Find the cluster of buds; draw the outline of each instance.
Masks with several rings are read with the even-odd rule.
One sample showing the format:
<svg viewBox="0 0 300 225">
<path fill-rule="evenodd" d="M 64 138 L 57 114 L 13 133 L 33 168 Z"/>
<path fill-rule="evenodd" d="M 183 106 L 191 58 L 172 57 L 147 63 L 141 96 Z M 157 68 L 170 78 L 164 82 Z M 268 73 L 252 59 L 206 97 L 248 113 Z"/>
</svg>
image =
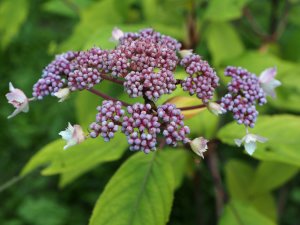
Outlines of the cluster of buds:
<svg viewBox="0 0 300 225">
<path fill-rule="evenodd" d="M 120 129 L 127 138 L 130 150 L 135 151 L 142 151 L 146 153 L 156 150 L 159 145 L 164 144 L 175 146 L 179 144 L 188 144 L 195 153 L 203 157 L 203 153 L 207 150 L 207 140 L 201 136 L 191 141 L 188 136 L 190 132 L 189 127 L 184 125 L 184 117 L 181 111 L 205 107 L 216 115 L 231 111 L 239 124 L 243 124 L 247 127 L 253 127 L 255 123 L 258 113 L 256 109 L 256 104 L 261 105 L 266 103 L 266 95 L 275 96 L 274 88 L 280 85 L 280 82 L 274 79 L 276 72 L 276 68 L 270 68 L 264 71 L 259 78 L 255 75 L 242 68 L 232 67 L 227 67 L 224 74 L 233 78 L 228 85 L 228 93 L 219 101 L 213 102 L 212 99 L 215 94 L 215 90 L 219 84 L 219 78 L 213 68 L 200 56 L 188 50 L 180 50 L 181 45 L 177 40 L 150 29 L 145 29 L 135 33 L 125 33 L 118 29 L 113 29 L 112 40 L 116 42 L 116 47 L 111 50 L 106 50 L 95 47 L 85 51 L 74 52 L 70 51 L 56 56 L 54 60 L 44 69 L 41 77 L 33 87 L 33 98 L 27 98 L 22 90 L 14 88 L 10 83 L 10 92 L 6 96 L 8 100 L 16 109 L 9 118 L 13 117 L 20 112 L 27 112 L 29 108 L 28 103 L 33 100 L 40 100 L 47 95 L 53 95 L 59 98 L 61 102 L 65 100 L 71 92 L 86 90 L 105 99 L 97 109 L 96 119 L 90 126 L 89 135 L 84 135 L 83 129 L 78 125 L 69 124 L 67 129 L 59 133 L 67 142 L 65 149 L 73 145 L 80 143 L 89 137 L 94 138 L 100 136 L 106 141 L 110 141 Z M 162 96 L 172 93 L 178 86 L 191 95 L 195 95 L 202 100 L 203 104 L 195 106 L 179 108 L 167 101 L 161 105 L 156 105 L 157 100 Z M 130 98 L 143 97 L 143 103 L 138 102 L 130 104 L 114 98 L 92 88 L 102 81 L 120 84 Z M 244 142 L 248 152 L 252 154 L 255 141 L 262 142 L 266 140 L 258 135 L 248 134 L 242 139 L 235 142 L 240 145 Z M 186 71 L 186 78 L 182 80 L 175 79 L 175 72 L 180 65 Z"/>
</svg>

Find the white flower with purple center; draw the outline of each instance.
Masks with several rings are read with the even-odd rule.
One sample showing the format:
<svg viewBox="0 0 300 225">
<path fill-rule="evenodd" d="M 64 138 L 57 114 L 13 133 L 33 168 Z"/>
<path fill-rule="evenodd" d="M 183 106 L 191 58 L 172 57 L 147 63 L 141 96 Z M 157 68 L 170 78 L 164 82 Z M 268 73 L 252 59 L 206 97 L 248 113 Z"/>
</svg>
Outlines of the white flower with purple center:
<svg viewBox="0 0 300 225">
<path fill-rule="evenodd" d="M 75 124 L 73 127 L 69 122 L 68 124 L 68 128 L 67 126 L 66 130 L 60 132 L 59 135 L 61 135 L 63 139 L 67 141 L 67 143 L 64 147 L 64 151 L 65 150 L 70 147 L 80 143 L 84 141 L 85 140 L 85 136 L 83 131 L 80 125 Z"/>
<path fill-rule="evenodd" d="M 18 89 L 13 87 L 12 83 L 10 81 L 9 86 L 9 90 L 10 92 L 6 94 L 6 97 L 9 103 L 13 105 L 16 109 L 15 110 L 12 114 L 8 116 L 8 120 L 9 119 L 15 116 L 19 113 L 21 112 L 25 112 L 25 113 L 29 111 L 29 100 L 26 96 L 22 90 Z"/>
<path fill-rule="evenodd" d="M 208 141 L 208 140 L 202 137 L 198 137 L 191 141 L 190 142 L 191 149 L 198 155 L 203 158 L 204 158 L 204 157 L 203 153 L 207 151 L 208 147 L 207 145 Z"/>
<path fill-rule="evenodd" d="M 266 94 L 274 98 L 275 98 L 275 88 L 281 85 L 281 82 L 275 79 L 276 73 L 277 75 L 277 71 L 276 67 L 272 67 L 266 69 L 260 74 L 259 79 L 260 84 L 262 89 L 263 89 Z"/>
<path fill-rule="evenodd" d="M 242 139 L 236 139 L 234 140 L 236 144 L 236 145 L 240 147 L 243 144 L 247 153 L 250 155 L 252 155 L 254 152 L 256 148 L 256 142 L 265 143 L 268 139 L 264 137 L 254 134 L 247 133 Z"/>
</svg>

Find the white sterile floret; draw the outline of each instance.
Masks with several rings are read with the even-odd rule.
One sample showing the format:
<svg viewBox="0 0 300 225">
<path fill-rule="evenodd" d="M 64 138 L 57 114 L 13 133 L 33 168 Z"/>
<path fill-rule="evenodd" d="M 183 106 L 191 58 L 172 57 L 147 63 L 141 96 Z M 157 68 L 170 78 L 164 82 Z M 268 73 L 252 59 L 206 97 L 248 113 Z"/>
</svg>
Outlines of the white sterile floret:
<svg viewBox="0 0 300 225">
<path fill-rule="evenodd" d="M 254 134 L 247 133 L 242 139 L 236 139 L 234 140 L 236 144 L 236 145 L 240 147 L 243 143 L 245 148 L 245 149 L 248 154 L 251 155 L 253 154 L 256 148 L 256 142 L 265 143 L 268 139 L 264 137 Z"/>
<path fill-rule="evenodd" d="M 83 141 L 84 141 L 85 137 L 84 133 L 80 125 L 76 125 L 76 123 L 73 127 L 69 122 L 68 124 L 68 128 L 67 126 L 66 130 L 60 132 L 59 135 L 61 135 L 63 139 L 67 141 L 67 143 L 64 147 L 64 150 L 70 147 L 80 143 Z"/>
<path fill-rule="evenodd" d="M 227 111 L 223 108 L 222 107 L 221 105 L 215 102 L 209 102 L 208 105 L 208 110 L 214 114 L 214 115 L 219 116 L 217 115 L 222 114 L 226 112 Z"/>
<path fill-rule="evenodd" d="M 122 38 L 124 36 L 124 32 L 118 28 L 116 27 L 115 27 L 112 32 L 112 36 L 111 41 L 119 41 L 121 37 Z"/>
<path fill-rule="evenodd" d="M 198 137 L 198 138 L 193 139 L 195 140 L 190 141 L 190 144 L 191 148 L 195 153 L 203 158 L 204 158 L 204 157 L 203 153 L 207 151 L 208 147 L 207 145 L 208 141 L 208 140 L 202 137 Z"/>
<path fill-rule="evenodd" d="M 55 95 L 58 99 L 59 97 L 59 102 L 61 102 L 65 101 L 68 97 L 70 93 L 70 92 L 69 88 L 62 88 L 64 89 L 59 89 L 59 91 L 55 93 L 54 92 L 54 97 Z"/>
<path fill-rule="evenodd" d="M 263 89 L 266 94 L 274 98 L 275 98 L 275 88 L 281 85 L 281 83 L 280 81 L 275 79 L 276 73 L 277 75 L 277 71 L 276 67 L 273 67 L 265 69 L 261 74 L 260 73 L 259 80 L 260 84 L 262 89 Z"/>
</svg>

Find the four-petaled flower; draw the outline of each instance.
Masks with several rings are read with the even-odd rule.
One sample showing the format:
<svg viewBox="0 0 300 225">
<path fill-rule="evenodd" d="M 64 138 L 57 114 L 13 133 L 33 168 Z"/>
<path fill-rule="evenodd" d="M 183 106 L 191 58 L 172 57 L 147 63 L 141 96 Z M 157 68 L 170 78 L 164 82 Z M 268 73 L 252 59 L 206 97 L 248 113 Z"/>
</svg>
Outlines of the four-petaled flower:
<svg viewBox="0 0 300 225">
<path fill-rule="evenodd" d="M 54 93 L 54 97 L 55 95 L 58 99 L 59 97 L 59 102 L 61 102 L 65 101 L 68 97 L 70 93 L 70 89 L 68 88 L 62 88 L 64 89 L 60 89 L 58 92 Z"/>
<path fill-rule="evenodd" d="M 111 41 L 119 41 L 121 37 L 122 38 L 124 36 L 124 32 L 118 28 L 116 27 L 115 27 L 112 32 L 112 36 Z"/>
<path fill-rule="evenodd" d="M 67 126 L 66 130 L 60 132 L 59 135 L 61 135 L 63 139 L 67 141 L 67 143 L 64 147 L 64 149 L 66 149 L 70 147 L 80 143 L 84 141 L 85 140 L 85 136 L 83 131 L 80 125 L 75 124 L 73 127 L 69 122 L 68 124 L 68 128 Z"/>
<path fill-rule="evenodd" d="M 9 90 L 10 92 L 6 94 L 6 97 L 9 103 L 13 105 L 16 109 L 15 110 L 12 114 L 8 116 L 8 120 L 9 119 L 17 115 L 18 113 L 23 112 L 28 112 L 29 110 L 29 100 L 26 96 L 22 90 L 18 89 L 13 87 L 12 83 L 10 81 L 9 86 Z"/>
<path fill-rule="evenodd" d="M 244 143 L 244 145 L 246 152 L 250 155 L 252 155 L 254 152 L 256 148 L 256 142 L 265 143 L 268 139 L 264 137 L 254 134 L 247 133 L 242 139 L 236 139 L 234 140 L 237 146 L 241 147 L 240 146 Z"/>
<path fill-rule="evenodd" d="M 203 158 L 204 158 L 204 157 L 203 153 L 207 151 L 208 147 L 207 145 L 208 141 L 208 140 L 202 137 L 198 137 L 198 138 L 193 139 L 195 140 L 190 141 L 190 144 L 191 148 L 195 153 Z"/>
<path fill-rule="evenodd" d="M 282 84 L 281 83 L 281 82 L 275 79 L 275 78 L 277 71 L 276 67 L 272 67 L 266 69 L 260 74 L 259 79 L 260 84 L 262 88 L 266 94 L 267 95 L 271 96 L 271 97 L 275 98 L 275 93 L 274 89 Z"/>
</svg>

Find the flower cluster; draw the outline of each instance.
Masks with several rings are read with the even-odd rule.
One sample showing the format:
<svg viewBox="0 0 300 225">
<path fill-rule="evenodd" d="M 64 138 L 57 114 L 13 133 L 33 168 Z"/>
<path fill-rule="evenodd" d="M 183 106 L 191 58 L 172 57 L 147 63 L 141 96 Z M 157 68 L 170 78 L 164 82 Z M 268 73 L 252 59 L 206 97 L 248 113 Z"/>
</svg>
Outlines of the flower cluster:
<svg viewBox="0 0 300 225">
<path fill-rule="evenodd" d="M 43 70 L 42 76 L 38 81 L 33 87 L 33 93 L 32 95 L 38 99 L 42 99 L 45 96 L 50 94 L 53 95 L 66 85 L 66 82 L 70 73 L 74 68 L 74 64 L 71 62 L 78 56 L 78 52 L 69 51 L 69 52 L 64 53 L 56 56 L 54 60 Z"/>
<path fill-rule="evenodd" d="M 118 131 L 119 124 L 121 119 L 124 114 L 124 109 L 123 111 L 121 102 L 117 101 L 118 102 L 108 101 L 106 100 L 102 102 L 102 106 L 97 107 L 98 112 L 99 112 L 96 116 L 96 122 L 95 122 L 90 125 L 90 129 L 91 129 L 90 135 L 92 138 L 96 138 L 100 133 L 102 137 L 103 137 L 105 141 L 109 141 L 110 139 L 114 137 L 114 133 Z"/>
<path fill-rule="evenodd" d="M 184 117 L 179 109 L 177 109 L 175 105 L 171 104 L 167 104 L 160 106 L 157 111 L 158 117 L 162 119 L 162 124 L 164 125 L 163 134 L 166 139 L 166 144 L 176 146 L 178 141 L 179 142 L 187 143 L 190 140 L 186 137 L 190 132 L 189 127 L 185 126 L 184 125 L 184 120 L 183 122 Z"/>
<path fill-rule="evenodd" d="M 247 70 L 240 67 L 236 67 L 228 66 L 225 70 L 225 76 L 229 76 L 232 78 L 231 82 L 227 85 L 228 93 L 221 99 L 221 105 L 224 109 L 233 113 L 233 117 L 239 124 L 243 124 L 249 127 L 254 127 L 258 115 L 258 111 L 256 109 L 256 103 L 262 105 L 266 103 L 266 95 L 260 85 L 258 77 L 254 74 L 247 71 Z"/>
<path fill-rule="evenodd" d="M 14 88 L 10 82 L 10 91 L 6 96 L 8 100 L 16 109 L 9 117 L 10 118 L 21 112 L 27 112 L 29 108 L 29 102 L 36 99 L 42 100 L 45 95 L 53 95 L 60 98 L 60 102 L 64 101 L 70 93 L 76 91 L 87 90 L 105 99 L 97 109 L 96 119 L 90 126 L 90 131 L 88 137 L 95 138 L 100 136 L 106 141 L 110 141 L 120 128 L 127 138 L 130 150 L 148 153 L 155 150 L 160 143 L 176 146 L 180 143 L 189 144 L 194 152 L 202 157 L 208 146 L 208 141 L 202 137 L 198 137 L 193 140 L 188 139 L 190 131 L 189 127 L 184 125 L 184 117 L 181 111 L 206 107 L 211 112 L 216 115 L 222 114 L 228 111 L 232 112 L 234 118 L 239 124 L 243 124 L 247 127 L 254 127 L 258 113 L 255 104 L 262 105 L 266 103 L 266 95 L 276 96 L 274 90 L 281 83 L 274 79 L 277 71 L 275 67 L 266 69 L 259 78 L 255 75 L 242 68 L 229 66 L 225 71 L 225 75 L 232 78 L 227 87 L 228 91 L 221 101 L 212 102 L 215 90 L 219 84 L 219 78 L 213 68 L 199 55 L 192 53 L 192 50 L 180 50 L 181 45 L 177 40 L 150 29 L 145 29 L 135 33 L 125 33 L 118 29 L 113 29 L 112 40 L 116 42 L 116 47 L 111 50 L 106 50 L 96 47 L 83 51 L 76 52 L 70 51 L 56 56 L 54 60 L 43 70 L 41 78 L 33 86 L 33 98 L 27 98 L 22 90 Z M 204 104 L 188 107 L 178 108 L 167 101 L 161 105 L 157 105 L 157 101 L 162 95 L 171 94 L 176 88 L 178 84 L 191 95 L 196 95 Z M 116 83 L 132 98 L 142 97 L 144 104 L 137 102 L 130 104 L 114 98 L 92 88 L 104 80 Z M 66 148 L 80 143 L 86 139 L 82 128 L 78 125 L 69 124 L 67 129 L 59 133 L 67 142 Z M 248 153 L 252 154 L 255 148 L 255 141 L 263 142 L 267 140 L 257 135 L 252 134 L 248 134 L 242 139 L 235 140 L 238 145 L 244 144 Z M 185 79 L 181 80 L 174 78 L 178 66 L 182 66 L 187 75 Z"/>
<path fill-rule="evenodd" d="M 210 66 L 207 61 L 201 59 L 200 55 L 193 54 L 189 54 L 183 58 L 180 63 L 185 69 L 185 71 L 190 75 L 181 83 L 183 90 L 188 91 L 190 95 L 196 94 L 197 97 L 201 99 L 204 103 L 208 103 L 208 102 L 213 96 L 215 88 L 219 85 L 219 79 L 214 70 Z"/>
</svg>

